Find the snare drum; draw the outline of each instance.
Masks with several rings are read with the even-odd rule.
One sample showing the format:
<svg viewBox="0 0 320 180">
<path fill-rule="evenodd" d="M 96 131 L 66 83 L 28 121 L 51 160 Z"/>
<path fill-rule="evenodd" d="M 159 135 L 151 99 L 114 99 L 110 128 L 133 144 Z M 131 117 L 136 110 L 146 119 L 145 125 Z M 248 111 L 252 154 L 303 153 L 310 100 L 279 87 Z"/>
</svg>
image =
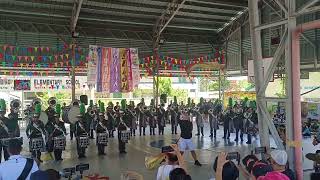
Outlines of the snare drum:
<svg viewBox="0 0 320 180">
<path fill-rule="evenodd" d="M 39 151 L 44 151 L 45 147 L 44 149 L 45 145 L 44 147 L 44 142 L 43 138 L 39 137 L 41 138 L 31 138 L 29 143 L 29 147 L 30 151 L 36 151 L 41 150 Z"/>
<path fill-rule="evenodd" d="M 65 136 L 57 136 L 59 137 L 54 137 L 53 139 L 54 145 L 54 149 L 63 150 L 65 150 L 66 143 L 66 139 Z"/>
<path fill-rule="evenodd" d="M 13 138 L 5 138 L 1 139 L 1 142 L 2 146 L 7 147 L 8 147 L 9 143 L 10 140 L 13 139 L 18 139 L 23 145 L 23 137 L 15 137 Z"/>
<path fill-rule="evenodd" d="M 97 145 L 107 145 L 108 141 L 108 133 L 97 133 Z"/>
<path fill-rule="evenodd" d="M 80 136 L 79 138 L 78 136 L 78 141 L 79 147 L 83 148 L 87 148 L 89 145 L 89 137 L 87 136 Z"/>
<path fill-rule="evenodd" d="M 131 132 L 129 131 L 121 131 L 121 141 L 127 143 L 128 143 L 128 140 L 130 140 Z"/>
</svg>

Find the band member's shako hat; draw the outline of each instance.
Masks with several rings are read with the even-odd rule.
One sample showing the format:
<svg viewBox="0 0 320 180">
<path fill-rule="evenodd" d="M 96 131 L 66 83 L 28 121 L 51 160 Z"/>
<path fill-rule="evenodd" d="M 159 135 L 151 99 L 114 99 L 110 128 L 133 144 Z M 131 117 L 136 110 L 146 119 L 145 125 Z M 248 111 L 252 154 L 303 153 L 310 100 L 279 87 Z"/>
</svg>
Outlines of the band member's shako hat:
<svg viewBox="0 0 320 180">
<path fill-rule="evenodd" d="M 40 103 L 39 103 L 35 105 L 35 110 L 33 116 L 35 117 L 39 117 L 41 113 L 41 107 Z"/>
<path fill-rule="evenodd" d="M 6 110 L 6 103 L 4 99 L 0 99 L 0 112 L 5 112 Z"/>
<path fill-rule="evenodd" d="M 84 117 L 85 113 L 85 106 L 82 102 L 79 107 L 80 109 L 80 114 L 76 116 L 79 118 L 80 118 Z"/>
<path fill-rule="evenodd" d="M 60 117 L 61 111 L 61 105 L 59 104 L 57 104 L 55 110 L 54 117 Z"/>
<path fill-rule="evenodd" d="M 99 115 L 102 116 L 104 115 L 105 111 L 104 103 L 102 101 L 99 105 Z"/>
</svg>

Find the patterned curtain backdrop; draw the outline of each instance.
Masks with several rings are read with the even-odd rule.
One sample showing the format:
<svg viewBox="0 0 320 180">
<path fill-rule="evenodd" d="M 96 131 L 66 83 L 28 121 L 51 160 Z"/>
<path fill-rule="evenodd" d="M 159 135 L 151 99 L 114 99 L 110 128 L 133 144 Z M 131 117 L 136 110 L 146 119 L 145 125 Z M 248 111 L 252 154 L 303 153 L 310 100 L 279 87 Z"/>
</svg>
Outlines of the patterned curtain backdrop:
<svg viewBox="0 0 320 180">
<path fill-rule="evenodd" d="M 97 52 L 98 47 L 96 46 L 90 45 L 89 48 L 88 69 L 87 74 L 87 83 L 89 87 L 94 87 L 96 85 L 96 81 L 97 77 L 96 76 L 97 74 L 96 69 L 97 71 L 98 51 Z"/>
<path fill-rule="evenodd" d="M 121 88 L 120 87 L 120 64 L 119 49 L 117 48 L 112 48 L 112 59 L 110 76 L 111 81 L 110 82 L 110 92 L 114 93 L 115 92 L 120 92 Z"/>
<path fill-rule="evenodd" d="M 132 74 L 132 89 L 137 88 L 140 80 L 139 64 L 138 49 L 134 48 L 130 48 L 130 54 L 131 64 L 130 64 L 132 68 L 131 69 L 132 71 L 131 76 Z"/>
<path fill-rule="evenodd" d="M 97 92 L 118 93 L 122 93 L 131 92 L 138 84 L 140 79 L 139 70 L 139 65 L 138 50 L 134 48 L 108 48 L 104 47 L 90 46 L 89 50 L 88 75 L 88 84 L 90 83 L 96 87 Z"/>
</svg>

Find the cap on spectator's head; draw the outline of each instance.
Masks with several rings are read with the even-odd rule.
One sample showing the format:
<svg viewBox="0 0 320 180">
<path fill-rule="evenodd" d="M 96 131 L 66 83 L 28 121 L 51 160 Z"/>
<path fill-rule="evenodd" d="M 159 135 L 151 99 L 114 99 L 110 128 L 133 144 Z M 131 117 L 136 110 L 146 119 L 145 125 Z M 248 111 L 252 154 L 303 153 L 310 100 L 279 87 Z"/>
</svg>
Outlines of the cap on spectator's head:
<svg viewBox="0 0 320 180">
<path fill-rule="evenodd" d="M 287 158 L 288 158 L 286 151 L 282 150 L 275 150 L 270 152 L 271 156 L 271 157 L 278 165 L 285 166 L 287 162 Z"/>
<path fill-rule="evenodd" d="M 40 180 L 49 179 L 48 173 L 45 171 L 44 171 L 39 170 L 31 174 L 30 179 L 31 180 Z"/>
<path fill-rule="evenodd" d="M 258 180 L 290 180 L 286 175 L 276 171 L 273 171 L 268 173 L 264 176 L 262 176 L 257 179 Z"/>
<path fill-rule="evenodd" d="M 8 145 L 8 149 L 17 149 L 22 147 L 22 143 L 19 139 L 13 138 L 14 139 L 10 139 Z"/>
<path fill-rule="evenodd" d="M 258 161 L 253 165 L 252 170 L 252 174 L 257 178 L 261 176 L 265 176 L 268 172 L 272 172 L 273 170 L 272 166 L 266 162 L 264 161 Z"/>
</svg>

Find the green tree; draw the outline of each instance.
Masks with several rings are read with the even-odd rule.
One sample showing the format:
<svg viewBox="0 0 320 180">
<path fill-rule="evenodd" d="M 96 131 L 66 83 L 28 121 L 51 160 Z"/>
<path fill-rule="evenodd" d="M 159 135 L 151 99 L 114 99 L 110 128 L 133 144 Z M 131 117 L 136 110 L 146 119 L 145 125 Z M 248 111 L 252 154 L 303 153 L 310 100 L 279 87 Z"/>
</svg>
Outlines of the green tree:
<svg viewBox="0 0 320 180">
<path fill-rule="evenodd" d="M 35 96 L 41 100 L 42 104 L 42 108 L 45 109 L 49 106 L 48 102 L 49 98 L 54 97 L 56 97 L 57 101 L 57 103 L 62 105 L 64 103 L 69 104 L 71 102 L 70 97 L 71 97 L 71 93 L 65 92 L 35 92 Z"/>
<path fill-rule="evenodd" d="M 219 91 L 219 81 L 214 80 L 216 81 L 211 81 L 209 84 L 209 91 Z M 230 81 L 226 79 L 223 79 L 222 77 L 221 82 L 221 89 L 224 88 L 225 90 L 229 89 L 230 85 Z"/>
<path fill-rule="evenodd" d="M 172 89 L 172 83 L 171 78 L 167 78 L 163 77 L 161 78 L 159 78 L 159 94 L 166 94 L 171 95 L 172 91 L 173 87 Z"/>
<path fill-rule="evenodd" d="M 199 80 L 200 88 L 200 92 L 205 92 L 209 91 L 209 87 L 210 81 L 208 78 L 200 77 Z"/>
</svg>

